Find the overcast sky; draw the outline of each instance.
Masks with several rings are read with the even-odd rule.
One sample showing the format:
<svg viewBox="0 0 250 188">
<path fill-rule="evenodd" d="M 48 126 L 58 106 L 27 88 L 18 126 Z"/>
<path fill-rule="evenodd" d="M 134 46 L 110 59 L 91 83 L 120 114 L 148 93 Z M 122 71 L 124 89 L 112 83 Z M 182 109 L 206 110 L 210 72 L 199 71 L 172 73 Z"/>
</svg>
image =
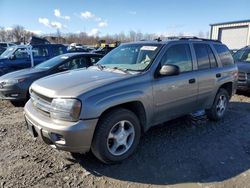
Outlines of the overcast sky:
<svg viewBox="0 0 250 188">
<path fill-rule="evenodd" d="M 250 5 L 250 0 L 170 0 L 98 0 L 9 0 L 0 0 L 0 26 L 8 29 L 18 24 L 23 26 L 28 30 L 32 31 L 39 34 L 55 33 L 58 28 L 63 33 L 67 33 L 71 32 L 76 33 L 83 31 L 91 35 L 100 35 L 113 34 L 123 32 L 129 32 L 130 30 L 139 31 L 146 33 L 153 33 L 174 35 L 179 33 L 188 34 L 196 34 L 201 31 L 205 33 L 210 30 L 209 24 L 214 23 L 250 19 L 249 9 Z"/>
</svg>

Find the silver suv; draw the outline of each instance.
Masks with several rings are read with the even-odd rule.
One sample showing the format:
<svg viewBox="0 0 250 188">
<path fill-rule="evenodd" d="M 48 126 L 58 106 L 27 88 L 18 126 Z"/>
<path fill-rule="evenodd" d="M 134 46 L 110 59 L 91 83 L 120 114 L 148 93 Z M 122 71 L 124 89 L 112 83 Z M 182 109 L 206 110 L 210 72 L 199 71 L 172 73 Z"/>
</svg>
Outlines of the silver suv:
<svg viewBox="0 0 250 188">
<path fill-rule="evenodd" d="M 33 83 L 30 89 L 30 98 L 25 107 L 25 117 L 29 131 L 33 136 L 42 138 L 44 142 L 58 149 L 76 153 L 84 153 L 91 150 L 98 159 L 105 163 L 113 163 L 121 161 L 130 156 L 135 150 L 139 142 L 141 135 L 151 127 L 175 118 L 200 110 L 206 110 L 207 116 L 214 121 L 220 120 L 226 112 L 230 98 L 235 92 L 237 77 L 237 68 L 227 47 L 219 42 L 210 40 L 194 38 L 176 38 L 165 41 L 143 41 L 124 44 L 113 50 L 95 65 L 87 70 L 76 70 L 43 78 Z"/>
</svg>

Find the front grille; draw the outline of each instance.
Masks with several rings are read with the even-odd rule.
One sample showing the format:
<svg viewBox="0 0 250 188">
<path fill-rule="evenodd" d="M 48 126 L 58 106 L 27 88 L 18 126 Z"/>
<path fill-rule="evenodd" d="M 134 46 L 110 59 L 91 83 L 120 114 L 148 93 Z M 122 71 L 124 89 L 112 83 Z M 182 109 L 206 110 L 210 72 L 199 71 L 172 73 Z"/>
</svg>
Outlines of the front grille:
<svg viewBox="0 0 250 188">
<path fill-rule="evenodd" d="M 247 80 L 247 74 L 244 72 L 239 72 L 238 77 L 238 81 L 241 82 L 246 82 Z"/>
<path fill-rule="evenodd" d="M 33 105 L 36 109 L 49 116 L 50 115 L 51 105 L 52 99 L 38 93 L 32 90 L 31 89 L 30 96 L 31 100 Z"/>
</svg>

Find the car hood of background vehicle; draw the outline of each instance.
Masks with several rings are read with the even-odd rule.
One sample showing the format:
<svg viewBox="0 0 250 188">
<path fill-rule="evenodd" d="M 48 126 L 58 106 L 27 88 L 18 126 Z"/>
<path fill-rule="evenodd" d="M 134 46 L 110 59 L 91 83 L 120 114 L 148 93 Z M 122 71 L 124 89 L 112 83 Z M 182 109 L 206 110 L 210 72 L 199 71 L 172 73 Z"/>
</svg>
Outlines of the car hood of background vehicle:
<svg viewBox="0 0 250 188">
<path fill-rule="evenodd" d="M 250 73 L 250 62 L 238 62 L 237 65 L 240 73 L 241 72 L 245 72 Z"/>
<path fill-rule="evenodd" d="M 9 80 L 14 79 L 25 78 L 30 77 L 37 76 L 41 74 L 47 70 L 42 69 L 30 68 L 27 69 L 24 69 L 17 71 L 6 74 L 1 77 L 0 76 L 0 80 Z"/>
<path fill-rule="evenodd" d="M 68 71 L 66 72 L 53 75 L 40 79 L 34 82 L 31 87 L 33 90 L 39 93 L 51 98 L 58 97 L 75 97 L 79 96 L 84 93 L 91 90 L 106 84 L 109 84 L 115 81 L 117 81 L 129 76 L 129 74 L 123 74 L 111 72 L 96 70 L 76 70 L 72 71 Z"/>
</svg>

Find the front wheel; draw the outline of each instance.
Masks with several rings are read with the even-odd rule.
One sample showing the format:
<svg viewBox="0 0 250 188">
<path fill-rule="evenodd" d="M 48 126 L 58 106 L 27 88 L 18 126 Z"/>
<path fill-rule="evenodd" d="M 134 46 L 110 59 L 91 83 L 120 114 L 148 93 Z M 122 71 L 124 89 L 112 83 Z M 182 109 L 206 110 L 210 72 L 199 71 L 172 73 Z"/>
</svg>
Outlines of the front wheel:
<svg viewBox="0 0 250 188">
<path fill-rule="evenodd" d="M 214 102 L 211 108 L 207 110 L 206 111 L 207 115 L 210 120 L 217 121 L 223 118 L 227 109 L 229 102 L 229 96 L 228 92 L 224 89 L 220 89 L 217 94 L 215 98 Z"/>
<path fill-rule="evenodd" d="M 115 109 L 106 114 L 100 121 L 97 126 L 93 140 L 92 144 L 91 149 L 94 155 L 100 160 L 105 163 L 113 163 L 120 162 L 128 157 L 133 153 L 137 146 L 139 142 L 141 133 L 141 129 L 139 121 L 136 115 L 132 112 L 126 109 L 118 108 L 120 109 Z"/>
</svg>

